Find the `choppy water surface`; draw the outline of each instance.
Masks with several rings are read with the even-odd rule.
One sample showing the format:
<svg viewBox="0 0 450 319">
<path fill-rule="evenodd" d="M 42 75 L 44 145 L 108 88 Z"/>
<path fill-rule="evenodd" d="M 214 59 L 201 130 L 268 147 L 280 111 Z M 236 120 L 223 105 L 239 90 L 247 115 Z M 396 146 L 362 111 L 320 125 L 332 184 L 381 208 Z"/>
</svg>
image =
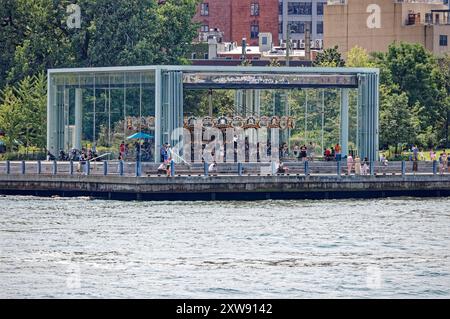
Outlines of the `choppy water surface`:
<svg viewBox="0 0 450 319">
<path fill-rule="evenodd" d="M 227 202 L 126 202 L 91 200 L 86 198 L 68 199 L 44 199 L 28 197 L 1 197 L 0 202 L 0 297 L 7 298 L 265 298 L 354 297 L 363 298 L 396 297 L 450 298 L 450 199 L 397 199 L 375 200 Z"/>
</svg>

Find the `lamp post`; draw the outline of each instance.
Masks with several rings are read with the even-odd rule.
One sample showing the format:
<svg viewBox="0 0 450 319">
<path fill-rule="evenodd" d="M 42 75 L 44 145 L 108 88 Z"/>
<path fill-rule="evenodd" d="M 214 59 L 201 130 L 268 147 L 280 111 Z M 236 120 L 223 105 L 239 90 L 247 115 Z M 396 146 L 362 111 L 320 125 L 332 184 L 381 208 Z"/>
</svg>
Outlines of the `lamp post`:
<svg viewBox="0 0 450 319">
<path fill-rule="evenodd" d="M 290 27 L 289 23 L 287 23 L 286 40 L 286 66 L 289 67 L 290 65 L 290 35 L 292 31 Z M 285 116 L 288 117 L 290 116 L 289 101 L 289 96 L 287 91 L 285 94 Z M 290 150 L 290 129 L 287 129 L 286 135 L 286 143 L 287 141 L 289 152 Z"/>
<path fill-rule="evenodd" d="M 292 32 L 290 28 L 290 27 L 289 23 L 287 28 L 286 35 L 286 66 L 289 67 L 290 65 L 290 33 Z"/>
</svg>

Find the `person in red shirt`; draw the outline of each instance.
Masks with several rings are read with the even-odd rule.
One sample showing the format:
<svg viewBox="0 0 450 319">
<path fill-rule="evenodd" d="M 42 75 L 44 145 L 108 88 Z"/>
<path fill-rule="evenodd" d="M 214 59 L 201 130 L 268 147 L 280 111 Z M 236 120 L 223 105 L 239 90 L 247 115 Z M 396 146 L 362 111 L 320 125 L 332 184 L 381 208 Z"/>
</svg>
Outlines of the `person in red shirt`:
<svg viewBox="0 0 450 319">
<path fill-rule="evenodd" d="M 341 161 L 342 157 L 341 152 L 342 149 L 340 145 L 339 144 L 338 142 L 335 147 L 335 151 L 336 161 Z"/>
<path fill-rule="evenodd" d="M 121 158 L 123 159 L 125 155 L 126 147 L 125 149 L 125 144 L 123 141 L 120 145 L 119 149 L 120 155 Z"/>
<path fill-rule="evenodd" d="M 326 161 L 330 161 L 331 156 L 331 152 L 330 149 L 325 149 L 324 156 L 325 154 L 325 159 Z"/>
</svg>

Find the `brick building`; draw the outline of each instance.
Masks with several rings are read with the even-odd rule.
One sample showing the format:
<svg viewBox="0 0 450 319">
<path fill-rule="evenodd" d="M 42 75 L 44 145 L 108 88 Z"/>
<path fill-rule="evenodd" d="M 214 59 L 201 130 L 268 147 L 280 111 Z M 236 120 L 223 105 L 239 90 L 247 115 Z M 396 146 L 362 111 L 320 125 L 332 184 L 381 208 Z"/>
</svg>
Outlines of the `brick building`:
<svg viewBox="0 0 450 319">
<path fill-rule="evenodd" d="M 279 14 L 278 16 L 279 4 L 279 0 L 204 0 L 199 5 L 194 21 L 200 23 L 199 36 L 199 41 L 206 41 L 205 35 L 209 30 L 219 29 L 223 34 L 223 41 L 230 42 L 241 42 L 242 38 L 246 38 L 249 45 L 258 45 L 260 32 L 271 32 L 273 39 L 278 39 Z"/>
</svg>

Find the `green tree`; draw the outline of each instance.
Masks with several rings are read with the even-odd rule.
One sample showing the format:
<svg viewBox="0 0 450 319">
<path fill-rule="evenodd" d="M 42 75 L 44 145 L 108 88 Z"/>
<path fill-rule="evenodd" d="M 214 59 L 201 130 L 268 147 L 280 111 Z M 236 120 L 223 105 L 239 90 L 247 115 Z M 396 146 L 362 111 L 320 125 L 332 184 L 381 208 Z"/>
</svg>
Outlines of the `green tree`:
<svg viewBox="0 0 450 319">
<path fill-rule="evenodd" d="M 0 61 L 2 61 L 1 75 L 8 75 L 9 83 L 14 83 L 27 76 L 36 74 L 49 68 L 68 67 L 89 67 L 160 64 L 175 64 L 186 63 L 185 56 L 196 33 L 197 26 L 191 22 L 198 0 L 168 0 L 161 4 L 154 0 L 81 0 L 76 2 L 81 7 L 82 21 L 81 29 L 69 29 L 66 24 L 67 16 L 66 7 L 74 1 L 64 0 L 59 1 L 47 0 L 32 1 L 22 0 L 6 0 L 6 6 L 0 9 L 0 13 L 4 22 L 1 26 L 0 39 L 5 50 L 0 51 Z"/>
<path fill-rule="evenodd" d="M 441 143 L 444 136 L 447 108 L 446 102 L 448 97 L 445 87 L 445 79 L 434 56 L 422 46 L 418 44 L 401 43 L 397 44 L 394 43 L 389 47 L 388 52 L 374 54 L 375 61 L 377 65 L 381 70 L 381 84 L 392 88 L 392 92 L 400 95 L 404 92 L 408 98 L 408 109 L 411 113 L 414 109 L 418 109 L 418 114 L 420 122 L 419 134 L 426 134 L 431 131 L 436 133 L 436 138 L 433 144 Z"/>
<path fill-rule="evenodd" d="M 355 46 L 349 51 L 347 55 L 346 66 L 351 67 L 374 67 L 375 63 L 371 60 L 371 58 L 365 49 L 358 46 Z"/>
<path fill-rule="evenodd" d="M 440 57 L 438 61 L 439 65 L 439 69 L 440 69 L 444 80 L 446 95 L 445 101 L 443 101 L 446 111 L 445 128 L 445 146 L 448 147 L 450 146 L 449 139 L 450 111 L 450 55 L 448 53 Z"/>
<path fill-rule="evenodd" d="M 18 1 L 14 0 L 4 0 L 0 6 L 0 89 L 6 85 L 6 76 L 14 60 L 15 48 L 20 45 L 25 37 L 28 30 L 26 26 L 25 19 L 21 16 L 21 12 L 18 7 Z"/>
<path fill-rule="evenodd" d="M 404 143 L 414 143 L 417 141 L 416 132 L 418 124 L 419 124 L 416 115 L 418 104 L 412 112 L 408 105 L 408 98 L 405 92 L 400 94 L 393 92 L 392 89 L 385 86 L 381 86 L 380 93 L 381 98 L 380 113 L 380 141 L 381 145 L 387 148 L 390 146 L 395 146 L 395 153 L 398 154 L 398 145 Z"/>
<path fill-rule="evenodd" d="M 194 116 L 203 117 L 209 115 L 209 104 L 210 90 L 197 90 L 195 91 L 187 91 L 185 94 L 185 113 Z M 234 115 L 234 90 L 213 90 L 211 94 L 213 109 L 213 113 L 215 116 L 220 115 Z"/>
<path fill-rule="evenodd" d="M 345 66 L 345 62 L 342 58 L 341 54 L 339 53 L 338 48 L 336 45 L 334 48 L 330 48 L 326 49 L 322 52 L 317 54 L 316 58 L 313 63 L 314 66 L 327 67 L 341 67 Z"/>
<path fill-rule="evenodd" d="M 6 144 L 9 149 L 14 150 L 20 146 L 29 147 L 33 146 L 41 148 L 45 148 L 46 138 L 46 78 L 43 72 L 37 76 L 27 77 L 15 86 L 9 86 L 1 93 L 0 108 L 0 127 L 6 134 L 5 138 Z"/>
<path fill-rule="evenodd" d="M 11 64 L 7 66 L 7 75 L 8 83 L 13 84 L 28 76 L 34 75 L 49 68 L 64 66 L 73 66 L 73 54 L 69 36 L 70 33 L 65 24 L 66 7 L 70 2 L 67 0 L 58 1 L 44 0 L 34 1 L 16 0 L 8 3 L 8 12 L 15 17 L 14 23 L 21 34 L 17 39 Z M 7 28 L 3 30 L 6 37 L 15 36 L 14 29 Z"/>
</svg>

